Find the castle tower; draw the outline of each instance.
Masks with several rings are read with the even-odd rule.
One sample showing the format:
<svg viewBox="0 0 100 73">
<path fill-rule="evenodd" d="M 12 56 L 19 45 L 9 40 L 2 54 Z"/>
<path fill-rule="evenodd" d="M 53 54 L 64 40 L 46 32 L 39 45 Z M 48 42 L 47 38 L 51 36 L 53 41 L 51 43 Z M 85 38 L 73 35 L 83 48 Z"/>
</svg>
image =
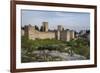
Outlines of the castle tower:
<svg viewBox="0 0 100 73">
<path fill-rule="evenodd" d="M 75 37 L 75 33 L 72 29 L 72 31 L 70 31 L 70 35 L 71 39 L 74 39 Z"/>
<path fill-rule="evenodd" d="M 70 41 L 70 31 L 68 30 L 64 31 L 61 31 L 60 35 L 60 39 L 64 41 Z"/>
<path fill-rule="evenodd" d="M 66 41 L 70 41 L 71 39 L 71 34 L 70 36 L 71 33 L 68 29 L 67 32 L 67 36 Z"/>
<path fill-rule="evenodd" d="M 30 24 L 28 25 L 26 25 L 24 29 L 25 29 L 25 36 L 29 39 L 33 39 L 34 41 L 35 37 L 34 35 L 33 37 L 33 35 L 35 31 L 35 27 Z"/>
<path fill-rule="evenodd" d="M 58 31 L 62 31 L 63 29 L 62 25 L 58 25 Z"/>
<path fill-rule="evenodd" d="M 43 29 L 44 32 L 48 32 L 48 22 L 43 22 L 43 28 L 44 30 Z"/>
<path fill-rule="evenodd" d="M 60 40 L 60 31 L 57 30 L 55 34 L 56 35 L 56 39 L 59 40 Z"/>
</svg>

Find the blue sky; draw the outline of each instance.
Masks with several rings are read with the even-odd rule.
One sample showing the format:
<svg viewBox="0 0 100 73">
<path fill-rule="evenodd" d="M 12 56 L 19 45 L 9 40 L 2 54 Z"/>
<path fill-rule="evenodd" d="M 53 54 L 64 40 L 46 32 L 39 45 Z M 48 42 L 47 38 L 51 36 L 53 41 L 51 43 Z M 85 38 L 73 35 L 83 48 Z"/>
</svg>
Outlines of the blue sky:
<svg viewBox="0 0 100 73">
<path fill-rule="evenodd" d="M 46 11 L 32 10 L 21 10 L 21 14 L 22 18 L 21 16 L 22 19 L 21 24 L 22 22 L 22 26 L 30 24 L 34 26 L 35 25 L 37 25 L 40 29 L 40 27 L 45 20 L 46 23 L 47 21 L 49 25 L 49 29 L 57 29 L 58 24 L 59 25 L 62 25 L 65 29 L 76 30 L 76 31 L 85 30 L 90 28 L 90 13 L 84 13 L 80 12 L 82 13 L 76 12 L 69 12 L 55 11 Z"/>
</svg>

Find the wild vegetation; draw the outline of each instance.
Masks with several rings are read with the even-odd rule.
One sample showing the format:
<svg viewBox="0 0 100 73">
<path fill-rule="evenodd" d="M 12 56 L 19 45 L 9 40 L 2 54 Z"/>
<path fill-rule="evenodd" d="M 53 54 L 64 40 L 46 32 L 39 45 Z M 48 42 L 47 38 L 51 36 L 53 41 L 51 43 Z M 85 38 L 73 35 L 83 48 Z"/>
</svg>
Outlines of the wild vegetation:
<svg viewBox="0 0 100 73">
<path fill-rule="evenodd" d="M 73 56 L 73 54 L 76 54 L 81 55 L 85 57 L 87 58 L 85 59 L 89 59 L 90 55 L 90 51 L 89 42 L 86 40 L 81 38 L 74 40 L 68 41 L 70 42 L 64 41 L 53 39 L 42 39 L 30 40 L 28 39 L 24 36 L 22 36 L 21 39 L 21 61 L 24 62 L 39 62 L 43 61 L 41 62 L 48 61 L 59 61 L 63 60 L 62 58 L 58 56 L 56 57 L 55 57 L 48 55 L 48 52 L 53 51 L 57 51 L 67 53 L 71 55 L 69 56 Z M 41 54 L 34 53 L 37 52 Z"/>
</svg>

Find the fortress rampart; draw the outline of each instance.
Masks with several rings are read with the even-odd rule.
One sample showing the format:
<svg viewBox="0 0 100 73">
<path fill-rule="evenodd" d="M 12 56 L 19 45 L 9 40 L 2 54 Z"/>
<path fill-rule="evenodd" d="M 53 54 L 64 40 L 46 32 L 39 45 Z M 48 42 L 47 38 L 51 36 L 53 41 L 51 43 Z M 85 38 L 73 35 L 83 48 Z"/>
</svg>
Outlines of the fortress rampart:
<svg viewBox="0 0 100 73">
<path fill-rule="evenodd" d="M 75 38 L 75 32 L 70 30 L 64 30 L 64 28 L 60 25 L 58 25 L 58 29 L 54 31 L 48 31 L 48 22 L 43 22 L 42 29 L 42 31 L 39 31 L 35 29 L 35 26 L 30 25 L 24 26 L 24 33 L 22 29 L 22 31 L 23 33 L 21 34 L 25 36 L 29 38 L 27 39 L 33 39 L 31 40 L 40 39 L 54 39 L 66 41 L 70 41 L 70 40 Z"/>
</svg>

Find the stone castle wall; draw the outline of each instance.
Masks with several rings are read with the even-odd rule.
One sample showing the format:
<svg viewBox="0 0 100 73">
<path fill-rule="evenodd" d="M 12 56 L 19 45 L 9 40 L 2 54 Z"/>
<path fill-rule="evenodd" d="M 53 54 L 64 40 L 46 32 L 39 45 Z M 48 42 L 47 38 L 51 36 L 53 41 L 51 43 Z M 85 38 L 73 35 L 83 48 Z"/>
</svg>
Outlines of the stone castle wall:
<svg viewBox="0 0 100 73">
<path fill-rule="evenodd" d="M 28 34 L 28 38 L 33 40 L 38 39 L 51 39 L 55 38 L 55 32 L 42 32 L 35 30 L 35 28 L 30 26 L 30 28 L 28 25 L 26 30 L 28 30 L 24 33 Z"/>
<path fill-rule="evenodd" d="M 55 37 L 55 33 L 53 32 L 38 32 L 38 31 L 34 33 L 29 33 L 29 39 L 34 39 L 32 40 L 39 39 L 54 39 Z"/>
<path fill-rule="evenodd" d="M 33 40 L 38 39 L 54 39 L 66 41 L 70 41 L 70 40 L 75 38 L 75 33 L 74 35 L 75 32 L 74 31 L 66 30 L 61 30 L 62 26 L 59 26 L 58 30 L 50 32 L 49 30 L 48 32 L 48 24 L 47 23 L 43 23 L 43 25 L 45 29 L 43 31 L 39 31 L 35 29 L 35 26 L 30 26 L 32 25 L 25 26 L 24 31 L 25 36 L 29 37 L 28 38 Z"/>
</svg>

